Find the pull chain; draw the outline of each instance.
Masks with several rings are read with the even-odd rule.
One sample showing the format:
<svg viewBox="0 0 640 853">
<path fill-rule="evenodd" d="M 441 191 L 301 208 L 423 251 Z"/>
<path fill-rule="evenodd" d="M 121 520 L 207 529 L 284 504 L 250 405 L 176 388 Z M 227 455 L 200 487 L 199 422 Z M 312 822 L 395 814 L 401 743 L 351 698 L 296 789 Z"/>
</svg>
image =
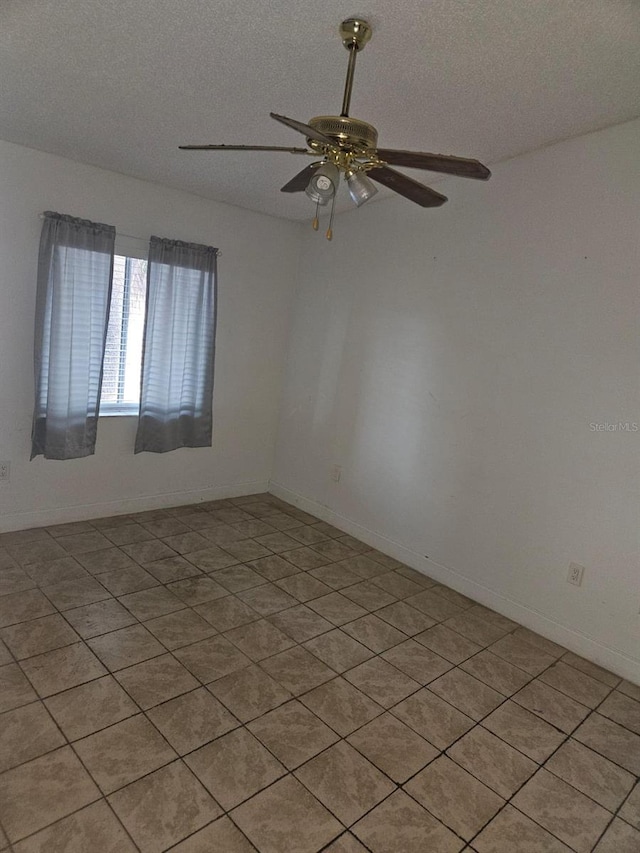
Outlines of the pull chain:
<svg viewBox="0 0 640 853">
<path fill-rule="evenodd" d="M 319 228 L 319 219 L 318 215 L 319 211 L 319 201 L 317 201 L 316 204 L 316 209 L 315 216 L 312 223 L 313 230 L 317 231 Z"/>
<path fill-rule="evenodd" d="M 334 193 L 332 200 L 331 210 L 328 231 L 327 229 L 326 235 L 326 239 L 330 241 L 332 240 L 333 233 L 332 229 L 332 225 L 334 216 L 335 200 L 337 193 Z"/>
</svg>

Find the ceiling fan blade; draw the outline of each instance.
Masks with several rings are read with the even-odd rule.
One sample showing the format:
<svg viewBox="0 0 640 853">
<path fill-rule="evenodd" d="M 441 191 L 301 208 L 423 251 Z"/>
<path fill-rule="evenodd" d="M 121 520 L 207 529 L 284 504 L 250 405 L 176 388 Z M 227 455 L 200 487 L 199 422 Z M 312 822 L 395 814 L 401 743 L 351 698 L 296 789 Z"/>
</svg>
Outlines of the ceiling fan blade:
<svg viewBox="0 0 640 853">
<path fill-rule="evenodd" d="M 391 165 L 422 169 L 458 176 L 482 180 L 487 180 L 491 175 L 490 170 L 477 160 L 461 158 L 453 156 L 411 151 L 386 149 L 378 149 L 377 153 L 380 158 Z"/>
<path fill-rule="evenodd" d="M 318 167 L 321 164 L 317 162 L 309 165 L 297 174 L 286 184 L 281 188 L 281 192 L 286 192 L 291 193 L 300 192 L 305 190 L 314 172 Z"/>
<path fill-rule="evenodd" d="M 437 207 L 447 202 L 447 197 L 420 183 L 407 176 L 385 166 L 367 170 L 366 175 L 377 182 L 391 189 L 412 201 L 424 207 Z"/>
<path fill-rule="evenodd" d="M 182 150 L 212 150 L 245 151 L 280 151 L 298 154 L 309 154 L 314 153 L 303 148 L 272 146 L 231 145 L 220 144 L 222 145 L 182 145 L 177 147 Z"/>
<path fill-rule="evenodd" d="M 308 137 L 333 147 L 337 147 L 337 143 L 332 139 L 316 130 L 312 127 L 296 120 L 271 112 L 270 116 L 274 119 L 299 132 Z"/>
</svg>

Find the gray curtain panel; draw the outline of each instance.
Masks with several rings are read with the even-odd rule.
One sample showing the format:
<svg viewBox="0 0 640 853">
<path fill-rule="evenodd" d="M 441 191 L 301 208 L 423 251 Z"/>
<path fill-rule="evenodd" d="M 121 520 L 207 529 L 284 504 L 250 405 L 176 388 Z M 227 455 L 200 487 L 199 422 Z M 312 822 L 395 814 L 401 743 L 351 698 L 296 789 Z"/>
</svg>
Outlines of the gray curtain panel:
<svg viewBox="0 0 640 853">
<path fill-rule="evenodd" d="M 216 271 L 218 250 L 212 247 L 151 237 L 149 250 L 146 311 L 141 388 L 140 414 L 134 451 L 166 452 L 182 447 L 212 446 L 212 402 L 216 317 Z"/>
<path fill-rule="evenodd" d="M 105 344 L 111 293 L 115 235 L 115 227 L 50 212 L 45 212 L 39 251 L 34 348 L 35 394 L 31 459 L 40 454 L 49 459 L 70 459 L 94 454 L 95 447 Z"/>
</svg>

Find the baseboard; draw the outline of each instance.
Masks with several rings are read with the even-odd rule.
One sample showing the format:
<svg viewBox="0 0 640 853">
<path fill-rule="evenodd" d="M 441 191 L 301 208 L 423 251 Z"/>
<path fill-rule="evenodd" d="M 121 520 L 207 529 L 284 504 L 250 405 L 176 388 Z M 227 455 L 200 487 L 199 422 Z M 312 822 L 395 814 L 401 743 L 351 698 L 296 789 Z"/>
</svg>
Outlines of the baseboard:
<svg viewBox="0 0 640 853">
<path fill-rule="evenodd" d="M 391 539 L 381 535 L 363 526 L 315 501 L 305 497 L 278 483 L 272 481 L 269 486 L 269 492 L 285 501 L 333 525 L 373 547 L 507 617 L 636 684 L 640 684 L 640 661 L 587 635 L 565 626 L 524 604 L 504 596 L 498 592 L 480 584 L 451 568 L 435 562 Z"/>
<path fill-rule="evenodd" d="M 173 506 L 192 504 L 265 492 L 268 490 L 268 481 L 254 481 L 235 484 L 229 484 L 189 491 L 176 491 L 116 500 L 81 504 L 4 515 L 0 519 L 0 533 L 37 527 L 41 527 L 70 522 L 150 510 Z"/>
</svg>

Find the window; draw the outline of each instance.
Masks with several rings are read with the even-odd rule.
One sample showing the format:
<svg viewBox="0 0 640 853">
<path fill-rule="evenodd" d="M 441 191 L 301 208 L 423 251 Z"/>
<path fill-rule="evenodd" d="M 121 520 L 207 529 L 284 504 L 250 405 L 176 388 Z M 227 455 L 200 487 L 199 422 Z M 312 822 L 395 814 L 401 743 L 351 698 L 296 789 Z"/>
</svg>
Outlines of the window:
<svg viewBox="0 0 640 853">
<path fill-rule="evenodd" d="M 110 312 L 103 364 L 103 379 L 100 402 L 100 415 L 137 415 L 139 407 L 142 351 L 145 316 L 147 260 L 115 254 Z"/>
</svg>

